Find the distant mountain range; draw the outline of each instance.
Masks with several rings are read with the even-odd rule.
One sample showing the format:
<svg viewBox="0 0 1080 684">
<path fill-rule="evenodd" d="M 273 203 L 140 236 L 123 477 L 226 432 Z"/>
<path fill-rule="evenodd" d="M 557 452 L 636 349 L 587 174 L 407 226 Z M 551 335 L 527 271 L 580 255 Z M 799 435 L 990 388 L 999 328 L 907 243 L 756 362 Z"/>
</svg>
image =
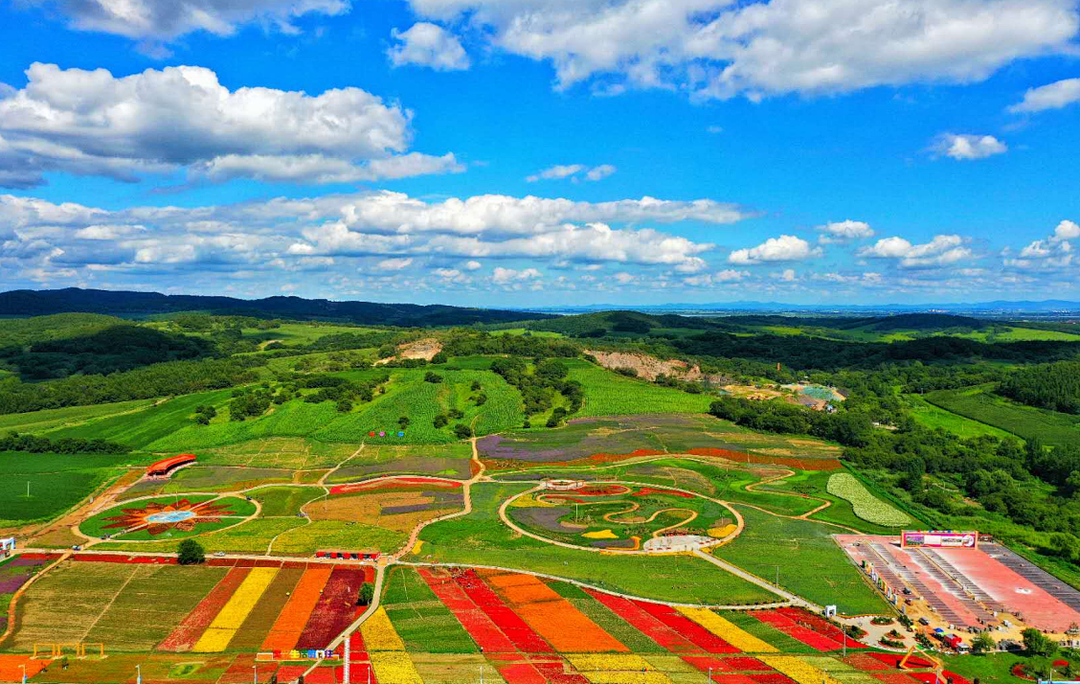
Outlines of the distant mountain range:
<svg viewBox="0 0 1080 684">
<path fill-rule="evenodd" d="M 54 290 L 17 290 L 0 293 L 0 316 L 33 316 L 61 313 L 95 313 L 129 317 L 190 311 L 272 318 L 335 320 L 369 325 L 432 326 L 486 324 L 533 320 L 551 317 L 542 313 L 436 305 L 392 304 L 352 301 L 335 301 L 282 296 L 251 300 L 220 296 L 168 295 L 152 292 L 113 291 L 73 288 Z"/>
<path fill-rule="evenodd" d="M 632 310 L 641 312 L 692 315 L 719 315 L 750 312 L 815 314 L 822 315 L 887 315 L 905 313 L 943 313 L 972 315 L 984 317 L 1030 315 L 1041 317 L 1080 317 L 1080 302 L 1060 300 L 1022 301 L 997 300 L 988 302 L 954 303 L 847 305 L 843 304 L 793 304 L 774 302 L 745 301 L 718 303 L 684 304 L 675 303 L 629 307 L 625 305 L 604 304 L 570 307 L 538 307 L 535 311 L 561 314 L 586 313 L 614 310 Z"/>
<path fill-rule="evenodd" d="M 531 307 L 526 310 L 511 310 L 459 307 L 443 305 L 392 304 L 356 301 L 338 301 L 281 296 L 250 300 L 222 296 L 166 295 L 162 293 L 68 288 L 55 290 L 16 290 L 0 293 L 0 316 L 33 316 L 58 313 L 98 313 L 130 317 L 190 311 L 197 311 L 274 318 L 336 320 L 356 323 L 407 326 L 440 326 L 505 323 L 551 318 L 560 315 L 630 310 L 661 315 L 710 316 L 748 314 L 796 314 L 802 316 L 853 316 L 866 317 L 921 313 L 964 315 L 983 318 L 1030 317 L 1044 319 L 1080 317 L 1080 302 L 1060 300 L 1026 301 L 997 301 L 970 303 L 852 305 L 836 304 L 790 304 L 775 302 L 744 301 L 724 303 L 685 304 L 676 303 L 636 306 L 613 304 L 574 306 Z"/>
</svg>

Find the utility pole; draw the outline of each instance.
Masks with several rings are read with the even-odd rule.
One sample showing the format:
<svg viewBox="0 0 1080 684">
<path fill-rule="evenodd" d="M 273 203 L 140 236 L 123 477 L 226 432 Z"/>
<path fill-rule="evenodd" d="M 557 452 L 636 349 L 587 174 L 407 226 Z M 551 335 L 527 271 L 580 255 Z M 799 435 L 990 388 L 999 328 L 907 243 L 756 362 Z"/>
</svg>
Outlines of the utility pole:
<svg viewBox="0 0 1080 684">
<path fill-rule="evenodd" d="M 253 671 L 253 680 L 254 684 L 258 684 L 257 667 L 254 663 L 252 667 Z"/>
<path fill-rule="evenodd" d="M 141 676 L 141 665 L 137 664 L 136 666 L 137 672 L 137 677 L 136 684 L 140 684 L 142 683 Z"/>
<path fill-rule="evenodd" d="M 776 565 L 775 584 L 778 588 L 780 586 L 779 583 L 779 565 Z"/>
</svg>

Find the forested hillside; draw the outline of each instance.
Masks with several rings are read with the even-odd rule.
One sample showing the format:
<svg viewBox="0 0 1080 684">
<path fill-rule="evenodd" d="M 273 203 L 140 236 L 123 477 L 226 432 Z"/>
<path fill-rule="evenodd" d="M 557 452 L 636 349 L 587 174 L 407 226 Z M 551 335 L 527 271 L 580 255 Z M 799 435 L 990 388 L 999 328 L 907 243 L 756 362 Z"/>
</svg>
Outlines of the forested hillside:
<svg viewBox="0 0 1080 684">
<path fill-rule="evenodd" d="M 1037 366 L 1012 373 L 999 385 L 998 392 L 1024 404 L 1070 414 L 1080 414 L 1080 362 L 1070 361 Z"/>
</svg>

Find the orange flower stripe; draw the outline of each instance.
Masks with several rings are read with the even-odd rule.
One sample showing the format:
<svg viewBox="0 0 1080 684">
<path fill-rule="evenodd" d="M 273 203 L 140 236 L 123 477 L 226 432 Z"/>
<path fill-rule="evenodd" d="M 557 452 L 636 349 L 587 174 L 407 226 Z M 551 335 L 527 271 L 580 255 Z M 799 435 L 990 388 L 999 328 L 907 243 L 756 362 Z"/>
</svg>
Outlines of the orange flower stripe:
<svg viewBox="0 0 1080 684">
<path fill-rule="evenodd" d="M 585 653 L 628 652 L 628 648 L 535 576 L 515 573 L 490 575 L 486 578 L 501 594 L 506 601 L 533 629 L 551 644 L 557 651 Z"/>
<path fill-rule="evenodd" d="M 319 567 L 306 570 L 294 590 L 289 600 L 282 610 L 268 634 L 262 646 L 262 651 L 289 651 L 295 647 L 313 610 L 318 602 L 322 591 L 332 572 L 332 567 Z"/>
</svg>

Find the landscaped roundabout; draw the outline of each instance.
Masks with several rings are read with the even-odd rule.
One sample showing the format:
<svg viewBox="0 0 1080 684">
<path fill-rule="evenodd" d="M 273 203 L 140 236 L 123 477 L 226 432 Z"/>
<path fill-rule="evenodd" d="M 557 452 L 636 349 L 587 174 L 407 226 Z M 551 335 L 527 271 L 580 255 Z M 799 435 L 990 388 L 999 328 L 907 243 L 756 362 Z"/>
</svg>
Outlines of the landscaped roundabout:
<svg viewBox="0 0 1080 684">
<path fill-rule="evenodd" d="M 108 538 L 129 541 L 151 541 L 189 537 L 220 530 L 250 520 L 257 512 L 257 506 L 248 500 L 235 496 L 197 495 L 175 495 L 132 500 L 99 513 L 85 520 L 79 527 L 80 533 L 95 538 Z"/>
</svg>

